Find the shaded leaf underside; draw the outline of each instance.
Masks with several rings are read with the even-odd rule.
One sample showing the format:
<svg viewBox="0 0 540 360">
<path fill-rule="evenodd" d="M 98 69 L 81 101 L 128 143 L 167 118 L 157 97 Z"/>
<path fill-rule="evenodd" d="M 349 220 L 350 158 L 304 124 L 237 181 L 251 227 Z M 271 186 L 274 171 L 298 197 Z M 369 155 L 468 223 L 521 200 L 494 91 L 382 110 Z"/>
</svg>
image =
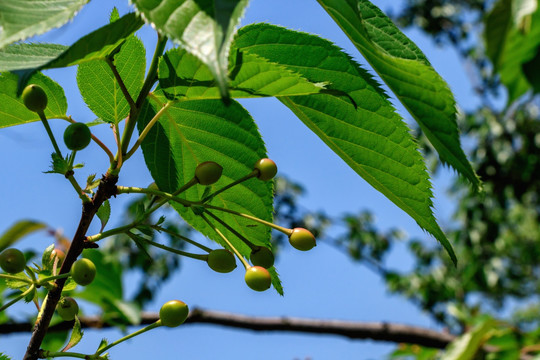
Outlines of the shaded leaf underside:
<svg viewBox="0 0 540 360">
<path fill-rule="evenodd" d="M 251 172 L 254 164 L 258 159 L 266 157 L 266 150 L 255 123 L 247 111 L 234 101 L 227 107 L 219 100 L 196 100 L 177 103 L 170 107 L 150 131 L 142 144 L 145 161 L 157 185 L 162 191 L 173 192 L 193 178 L 196 166 L 205 161 L 215 161 L 223 167 L 223 175 L 213 188 L 215 190 Z M 268 221 L 272 221 L 272 183 L 251 179 L 222 193 L 211 200 L 210 204 L 255 216 Z M 269 246 L 270 232 L 269 228 L 245 219 L 223 212 L 213 210 L 212 212 L 253 243 Z M 182 217 L 196 229 L 206 236 L 225 246 L 225 244 L 212 228 L 189 208 L 176 204 L 172 204 Z M 152 103 L 147 102 L 138 125 L 140 132 L 167 99 L 158 92 Z M 248 257 L 251 249 L 228 230 L 211 219 L 214 224 L 222 231 L 243 256 Z M 205 186 L 197 185 L 180 195 L 189 200 L 200 200 L 205 190 Z M 274 286 L 279 290 L 279 280 L 273 276 Z"/>
</svg>

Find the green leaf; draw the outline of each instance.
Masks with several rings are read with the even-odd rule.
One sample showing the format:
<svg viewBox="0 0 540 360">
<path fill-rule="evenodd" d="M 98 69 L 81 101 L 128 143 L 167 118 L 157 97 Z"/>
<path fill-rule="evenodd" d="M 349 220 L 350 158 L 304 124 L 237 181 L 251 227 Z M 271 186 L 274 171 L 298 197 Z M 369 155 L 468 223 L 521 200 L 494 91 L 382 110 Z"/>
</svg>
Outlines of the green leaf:
<svg viewBox="0 0 540 360">
<path fill-rule="evenodd" d="M 17 76 L 12 73 L 2 73 L 0 76 L 0 128 L 19 125 L 40 120 L 37 113 L 28 110 L 22 101 L 17 95 Z M 65 117 L 67 109 L 67 101 L 62 87 L 52 80 L 41 73 L 36 73 L 30 77 L 29 82 L 36 84 L 42 87 L 47 95 L 48 99 L 47 107 L 44 112 L 47 119 Z"/>
<path fill-rule="evenodd" d="M 178 103 L 170 107 L 148 134 L 142 143 L 142 147 L 146 163 L 159 189 L 166 192 L 173 192 L 193 178 L 196 166 L 205 161 L 215 161 L 223 167 L 223 174 L 219 181 L 213 185 L 214 191 L 251 172 L 255 163 L 258 159 L 266 157 L 265 147 L 254 121 L 244 108 L 233 100 L 227 107 L 219 100 L 196 100 Z M 268 221 L 272 221 L 272 183 L 250 179 L 214 197 L 211 201 L 212 205 L 245 213 Z M 213 209 L 214 214 L 218 216 L 235 230 L 255 244 L 268 245 L 270 240 L 270 229 L 257 224 L 252 221 Z M 222 240 L 208 224 L 190 209 L 174 203 L 173 206 L 185 220 L 204 235 L 225 246 Z M 212 220 L 216 227 L 222 231 L 233 245 L 247 258 L 251 249 L 224 227 Z M 146 103 L 138 125 L 141 132 L 162 105 Z M 197 185 L 179 195 L 189 200 L 200 200 L 205 190 L 204 186 Z M 163 96 L 155 96 L 158 100 L 167 101 Z"/>
<path fill-rule="evenodd" d="M 42 269 L 46 271 L 50 274 L 53 268 L 54 264 L 54 259 L 52 256 L 52 252 L 55 248 L 55 244 L 52 244 L 46 248 L 42 256 Z"/>
<path fill-rule="evenodd" d="M 67 67 L 80 64 L 94 60 L 103 60 L 108 56 L 114 53 L 125 41 L 125 40 L 143 25 L 142 21 L 135 13 L 129 13 L 112 23 L 104 26 L 81 38 L 72 45 L 60 53 L 59 48 L 56 51 L 50 50 L 48 56 L 45 56 L 42 44 L 27 44 L 23 47 L 14 47 L 7 53 L 0 53 L 0 62 L 3 66 L 5 71 L 17 70 L 19 77 L 19 91 L 28 82 L 28 78 L 37 71 L 46 69 Z M 28 67 L 16 64 L 15 63 L 7 61 L 21 51 L 22 55 L 32 53 L 32 48 L 36 48 L 35 52 L 41 56 L 41 62 L 35 60 L 30 63 Z M 11 63 L 14 68 L 5 67 Z"/>
<path fill-rule="evenodd" d="M 62 353 L 63 352 L 67 351 L 72 348 L 79 343 L 83 336 L 83 332 L 81 326 L 80 320 L 76 315 L 74 324 L 68 344 L 62 349 Z"/>
<path fill-rule="evenodd" d="M 77 284 L 72 278 L 68 278 L 66 281 L 62 290 L 62 293 L 67 293 L 77 288 Z"/>
<path fill-rule="evenodd" d="M 115 7 L 113 7 L 113 8 L 110 15 L 110 23 L 114 22 L 120 19 L 120 15 L 118 9 Z"/>
<path fill-rule="evenodd" d="M 124 43 L 127 38 L 140 28 L 143 24 L 142 20 L 134 13 L 128 13 L 116 21 L 104 26 L 81 38 L 68 48 L 64 53 L 54 60 L 44 65 L 42 69 L 58 68 L 76 65 L 89 61 L 98 59 L 102 60 L 114 52 Z"/>
<path fill-rule="evenodd" d="M 57 331 L 53 332 L 47 332 L 41 347 L 42 348 L 46 349 L 51 352 L 60 351 L 66 342 L 68 338 L 68 331 Z"/>
<path fill-rule="evenodd" d="M 285 295 L 284 294 L 283 286 L 282 285 L 280 280 L 279 279 L 279 275 L 276 270 L 274 266 L 268 269 L 268 270 L 271 275 L 272 283 L 272 285 L 281 296 Z"/>
<path fill-rule="evenodd" d="M 106 200 L 100 207 L 97 212 L 96 214 L 99 219 L 100 219 L 101 223 L 101 228 L 100 232 L 102 232 L 106 225 L 110 217 L 111 212 L 111 208 L 109 200 Z"/>
<path fill-rule="evenodd" d="M 540 45 L 537 49 L 537 52 L 534 58 L 527 62 L 522 64 L 522 68 L 523 72 L 529 83 L 532 87 L 535 93 L 540 93 Z"/>
<path fill-rule="evenodd" d="M 34 43 L 32 44 L 23 43 L 19 44 L 14 44 L 0 50 L 0 72 L 12 71 L 38 68 L 61 55 L 68 47 L 63 45 L 42 43 Z"/>
<path fill-rule="evenodd" d="M 20 239 L 32 233 L 43 229 L 48 226 L 44 223 L 33 220 L 21 220 L 14 224 L 0 235 L 0 252 L 16 243 Z"/>
<path fill-rule="evenodd" d="M 242 51 L 254 53 L 271 61 L 284 65 L 313 82 L 329 81 L 329 90 L 347 95 L 343 96 L 324 94 L 280 98 L 298 117 L 354 170 L 376 189 L 382 193 L 412 217 L 423 228 L 435 236 L 447 250 L 452 260 L 456 261 L 452 247 L 439 227 L 432 213 L 431 186 L 424 162 L 407 127 L 398 115 L 378 84 L 346 54 L 329 42 L 313 35 L 296 32 L 268 24 L 258 24 L 241 28 L 233 44 Z"/>
<path fill-rule="evenodd" d="M 142 314 L 141 310 L 135 303 L 131 303 L 123 301 L 119 299 L 111 301 L 110 305 L 114 310 L 114 315 L 119 315 L 122 320 L 131 324 L 134 325 L 140 324 Z M 109 311 L 109 315 L 111 315 L 112 311 Z"/>
<path fill-rule="evenodd" d="M 34 0 L 11 0 L 0 2 L 0 30 L 0 49 L 8 44 L 25 39 L 32 36 L 44 33 L 54 28 L 60 27 L 71 19 L 89 0 L 42 0 L 38 2 Z"/>
<path fill-rule="evenodd" d="M 495 328 L 495 320 L 485 320 L 474 327 L 474 328 L 450 343 L 446 351 L 440 359 L 441 360 L 470 360 L 474 359 L 476 354 L 487 339 L 487 334 Z"/>
<path fill-rule="evenodd" d="M 481 189 L 481 183 L 461 148 L 456 118 L 455 100 L 447 84 L 433 68 L 420 49 L 397 28 L 388 17 L 368 0 L 317 0 L 344 31 L 358 49 L 418 123 L 425 134 L 437 151 L 442 162 L 451 165 L 463 176 L 469 180 L 476 190 Z"/>
<path fill-rule="evenodd" d="M 0 360 L 12 360 L 11 358 L 3 353 L 0 353 Z"/>
<path fill-rule="evenodd" d="M 258 56 L 237 51 L 233 51 L 231 55 L 230 78 L 229 88 L 231 97 L 238 98 L 246 98 L 270 96 L 285 96 L 304 95 L 323 92 L 324 83 L 312 83 L 301 76 L 278 64 L 272 63 Z M 204 99 L 219 99 L 221 95 L 211 72 L 199 59 L 182 49 L 171 49 L 160 60 L 158 74 L 161 88 L 169 99 L 189 100 Z"/>
<path fill-rule="evenodd" d="M 26 290 L 28 288 L 29 284 L 28 280 L 30 280 L 28 276 L 23 273 L 20 273 L 16 274 L 9 274 L 13 277 L 20 279 L 21 280 L 13 279 L 4 279 L 7 286 L 8 287 L 12 289 L 24 289 Z"/>
<path fill-rule="evenodd" d="M 69 171 L 71 170 L 70 162 L 68 160 L 69 155 L 67 155 L 66 159 L 60 156 L 55 152 L 51 154 L 51 170 L 44 172 L 47 173 L 55 173 L 64 175 Z"/>
<path fill-rule="evenodd" d="M 501 44 L 499 49 L 494 47 L 488 52 L 492 55 L 496 53 L 498 57 L 491 57 L 496 69 L 500 75 L 501 81 L 508 89 L 509 102 L 511 103 L 531 89 L 531 84 L 528 80 L 524 70 L 524 65 L 534 60 L 537 54 L 537 50 L 540 45 L 540 9 L 537 9 L 534 13 L 530 15 L 530 27 L 527 31 L 514 27 L 507 31 L 505 41 Z M 498 11 L 502 11 L 497 8 L 498 3 L 487 18 L 485 37 L 490 36 L 493 30 L 498 23 L 494 20 Z"/>
<path fill-rule="evenodd" d="M 97 60 L 85 63 L 79 65 L 77 73 L 77 83 L 82 96 L 85 102 L 92 111 L 100 118 L 109 123 L 117 123 L 127 117 L 130 109 L 129 104 L 124 95 L 107 61 Z M 136 98 L 143 85 L 146 65 L 145 64 L 145 49 L 143 44 L 140 39 L 132 35 L 125 42 L 118 53 L 114 55 L 114 59 L 113 63 L 132 99 Z"/>
<path fill-rule="evenodd" d="M 486 43 L 486 53 L 491 60 L 495 68 L 497 69 L 502 55 L 509 30 L 512 28 L 512 0 L 498 0 L 495 4 L 485 20 L 484 38 Z"/>
<path fill-rule="evenodd" d="M 100 343 L 96 352 L 98 352 L 102 349 L 108 346 L 109 343 L 107 339 L 105 338 L 103 338 Z"/>
<path fill-rule="evenodd" d="M 144 19 L 164 35 L 177 42 L 190 53 L 196 56 L 207 65 L 217 82 L 222 98 L 228 98 L 227 79 L 228 60 L 230 44 L 249 0 L 132 0 L 138 11 L 142 13 Z"/>
</svg>

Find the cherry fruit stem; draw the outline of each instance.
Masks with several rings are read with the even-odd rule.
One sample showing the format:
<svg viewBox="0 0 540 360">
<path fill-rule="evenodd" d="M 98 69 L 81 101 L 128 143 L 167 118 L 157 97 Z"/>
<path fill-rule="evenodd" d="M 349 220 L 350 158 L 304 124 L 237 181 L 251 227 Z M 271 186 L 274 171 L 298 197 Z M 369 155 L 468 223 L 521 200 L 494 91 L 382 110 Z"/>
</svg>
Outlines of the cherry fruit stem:
<svg viewBox="0 0 540 360">
<path fill-rule="evenodd" d="M 151 225 L 150 227 L 158 231 L 158 232 L 162 232 L 166 233 L 171 236 L 173 236 L 185 241 L 209 253 L 213 250 L 197 242 L 179 234 L 175 233 L 171 231 L 156 225 Z"/>
<path fill-rule="evenodd" d="M 98 350 L 94 355 L 98 356 L 113 347 L 121 343 L 134 337 L 144 333 L 158 327 L 162 326 L 161 321 L 162 320 L 159 320 L 154 323 L 121 338 L 103 348 Z"/>
<path fill-rule="evenodd" d="M 207 222 L 210 227 L 214 229 L 214 230 L 222 239 L 233 251 L 236 255 L 241 261 L 246 269 L 247 269 L 252 266 L 244 259 L 244 258 L 241 254 L 226 237 L 218 228 L 213 225 L 207 217 L 203 214 L 199 215 Z"/>
<path fill-rule="evenodd" d="M 219 207 L 207 204 L 203 204 L 201 205 L 207 209 L 211 209 L 226 212 L 231 214 L 249 219 L 262 224 L 268 226 L 285 234 L 289 237 L 293 232 L 293 230 L 278 225 L 247 214 L 241 213 L 234 210 Z"/>
<path fill-rule="evenodd" d="M 256 176 L 257 176 L 258 172 L 257 170 L 253 170 L 251 173 L 227 185 L 211 194 L 210 194 L 200 201 L 203 203 L 211 199 L 221 193 L 229 189 L 234 186 L 239 184 L 247 180 Z"/>
<path fill-rule="evenodd" d="M 207 210 L 204 211 L 213 218 L 230 231 L 241 240 L 252 250 L 256 250 L 258 247 L 233 228 L 228 224 L 220 218 L 211 212 Z"/>
<path fill-rule="evenodd" d="M 59 157 L 62 157 L 62 155 L 55 138 L 50 127 L 48 123 L 48 121 L 43 111 L 43 110 L 37 112 L 42 122 L 51 141 L 56 153 Z"/>
<path fill-rule="evenodd" d="M 206 261 L 208 257 L 208 255 L 204 254 L 195 254 L 176 249 L 170 247 L 165 245 L 163 245 L 142 237 L 138 237 L 137 240 L 141 240 L 153 246 L 179 255 L 188 257 L 199 260 Z M 131 237 L 135 235 L 130 232 L 126 233 Z"/>
<path fill-rule="evenodd" d="M 8 308 L 12 305 L 14 304 L 25 297 L 34 290 L 35 286 L 33 283 L 28 289 L 15 298 L 9 302 L 0 307 L 0 312 L 3 311 Z"/>
</svg>

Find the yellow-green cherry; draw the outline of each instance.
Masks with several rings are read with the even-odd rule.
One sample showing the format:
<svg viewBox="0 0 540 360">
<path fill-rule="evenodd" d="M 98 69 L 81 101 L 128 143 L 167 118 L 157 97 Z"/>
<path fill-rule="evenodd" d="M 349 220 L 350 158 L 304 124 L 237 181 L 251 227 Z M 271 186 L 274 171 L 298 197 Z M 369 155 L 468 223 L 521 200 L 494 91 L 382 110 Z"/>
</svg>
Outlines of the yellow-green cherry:
<svg viewBox="0 0 540 360">
<path fill-rule="evenodd" d="M 269 272 L 264 268 L 260 266 L 252 266 L 247 269 L 245 275 L 245 281 L 248 286 L 253 290 L 261 292 L 266 290 L 270 288 L 271 284 L 271 276 Z"/>
<path fill-rule="evenodd" d="M 71 276 L 74 281 L 78 284 L 84 286 L 89 285 L 94 279 L 96 275 L 96 268 L 94 264 L 90 259 L 83 258 L 74 262 L 71 269 Z"/>
<path fill-rule="evenodd" d="M 87 147 L 91 140 L 91 132 L 89 128 L 86 124 L 82 123 L 73 123 L 68 126 L 64 132 L 64 141 L 68 149 L 73 150 L 81 150 Z"/>
<path fill-rule="evenodd" d="M 160 309 L 159 314 L 162 325 L 169 327 L 176 327 L 182 324 L 187 318 L 189 313 L 189 309 L 187 305 L 183 302 L 179 300 L 171 300 L 164 304 Z"/>
<path fill-rule="evenodd" d="M 211 251 L 208 255 L 207 262 L 210 268 L 215 271 L 221 273 L 228 273 L 232 271 L 236 268 L 236 261 L 234 256 L 229 250 L 223 249 L 217 249 Z"/>
<path fill-rule="evenodd" d="M 26 86 L 22 93 L 21 97 L 25 106 L 31 111 L 35 112 L 39 112 L 44 111 L 47 106 L 48 101 L 47 96 L 44 90 L 38 85 L 34 84 L 29 84 L 31 85 Z"/>
<path fill-rule="evenodd" d="M 0 268 L 7 273 L 15 274 L 23 271 L 26 265 L 26 261 L 24 255 L 20 250 L 13 248 L 8 248 L 0 253 Z"/>
<path fill-rule="evenodd" d="M 254 166 L 254 169 L 258 171 L 258 173 L 257 178 L 263 181 L 267 181 L 272 179 L 277 173 L 277 166 L 273 160 L 266 158 L 264 158 L 257 161 Z"/>
<path fill-rule="evenodd" d="M 59 302 L 56 309 L 59 316 L 65 321 L 69 321 L 73 320 L 79 311 L 79 307 L 77 303 L 73 298 L 69 297 L 63 297 Z"/>
<path fill-rule="evenodd" d="M 222 166 L 215 162 L 211 161 L 207 161 L 200 164 L 196 167 L 195 173 L 195 177 L 198 183 L 202 185 L 211 185 L 217 182 L 220 178 L 223 170 Z"/>
<path fill-rule="evenodd" d="M 251 251 L 250 258 L 252 264 L 254 265 L 263 267 L 267 269 L 274 265 L 274 256 L 271 250 L 266 247 L 259 246 Z"/>
<path fill-rule="evenodd" d="M 295 228 L 292 233 L 289 237 L 289 241 L 292 246 L 297 249 L 303 251 L 307 251 L 311 249 L 316 246 L 316 240 L 314 236 L 311 232 L 306 229 L 302 228 Z"/>
</svg>

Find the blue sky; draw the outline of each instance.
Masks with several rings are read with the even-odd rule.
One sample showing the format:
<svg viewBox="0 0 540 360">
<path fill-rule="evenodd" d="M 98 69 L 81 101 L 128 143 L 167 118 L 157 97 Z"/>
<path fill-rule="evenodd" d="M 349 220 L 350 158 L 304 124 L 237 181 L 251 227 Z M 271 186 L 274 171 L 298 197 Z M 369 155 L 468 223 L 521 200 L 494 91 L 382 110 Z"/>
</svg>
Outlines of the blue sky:
<svg viewBox="0 0 540 360">
<path fill-rule="evenodd" d="M 242 269 L 226 275 L 210 272 L 204 264 L 186 259 L 181 270 L 162 290 L 149 310 L 157 311 L 163 302 L 177 298 L 192 306 L 251 315 L 304 317 L 366 321 L 387 321 L 435 327 L 428 317 L 403 299 L 387 293 L 382 282 L 362 265 L 354 263 L 323 241 L 314 251 L 303 253 L 285 248 L 276 264 L 286 290 L 283 298 L 272 291 L 256 294 L 244 285 Z M 433 242 L 405 213 L 373 189 L 334 154 L 286 108 L 273 98 L 241 101 L 257 122 L 267 146 L 269 156 L 277 162 L 280 173 L 305 185 L 308 194 L 301 202 L 303 207 L 315 210 L 322 209 L 332 215 L 368 209 L 376 215 L 377 225 L 384 229 L 399 227 L 409 233 Z M 364 341 L 352 341 L 332 336 L 320 336 L 279 333 L 262 334 L 207 325 L 188 325 L 173 329 L 157 329 L 111 350 L 112 359 L 258 359 L 380 359 L 390 352 L 394 345 Z M 51 146 L 40 123 L 0 130 L 1 166 L 5 171 L 2 178 L 3 199 L 0 203 L 0 232 L 19 219 L 30 218 L 44 221 L 57 228 L 63 228 L 69 238 L 77 226 L 80 213 L 80 203 L 69 184 L 60 176 L 41 173 L 48 168 Z M 263 21 L 319 35 L 333 41 L 363 64 L 363 60 L 346 37 L 315 1 L 252 0 L 243 24 Z M 438 48 L 419 32 L 414 30 L 406 33 L 422 48 L 433 65 L 449 83 L 461 107 L 470 108 L 474 106 L 474 96 L 458 57 L 454 52 Z M 68 25 L 38 39 L 42 41 L 70 44 L 86 33 L 107 23 L 110 10 L 115 4 L 123 15 L 129 10 L 126 1 L 93 0 Z M 90 121 L 95 118 L 85 107 L 76 87 L 75 68 L 50 71 L 46 73 L 65 87 L 70 112 L 77 121 Z M 435 212 L 442 226 L 451 222 L 450 216 L 454 205 L 443 193 L 453 173 L 446 170 L 435 182 Z M 152 181 L 139 153 L 123 170 L 120 185 L 144 186 Z M 81 182 L 89 172 L 103 173 L 107 166 L 106 158 L 92 145 L 78 156 L 86 165 L 80 176 Z M 114 340 L 121 335 L 118 331 L 96 331 L 88 330 L 82 342 L 74 351 L 93 353 L 102 337 Z M 1 336 L 0 349 L 17 359 L 23 355 L 30 335 Z M 34 248 L 41 252 L 53 240 L 42 234 L 30 237 L 19 244 L 22 249 Z M 403 251 L 404 245 L 398 245 L 389 260 L 397 267 L 406 267 L 409 261 Z M 155 36 L 148 26 L 138 33 L 151 52 L 155 43 Z M 108 127 L 102 126 L 96 134 L 109 143 L 112 139 Z M 397 1 L 373 1 L 384 10 L 398 7 Z M 53 130 L 60 138 L 65 125 L 62 121 L 52 121 Z M 34 310 L 30 305 L 16 307 L 17 316 L 22 317 Z M 112 200 L 113 212 L 122 210 L 125 199 Z M 402 117 L 408 121 L 409 117 L 393 99 Z M 127 290 L 138 278 L 132 277 L 127 280 Z M 110 226 L 119 225 L 118 216 L 111 219 Z"/>
</svg>

